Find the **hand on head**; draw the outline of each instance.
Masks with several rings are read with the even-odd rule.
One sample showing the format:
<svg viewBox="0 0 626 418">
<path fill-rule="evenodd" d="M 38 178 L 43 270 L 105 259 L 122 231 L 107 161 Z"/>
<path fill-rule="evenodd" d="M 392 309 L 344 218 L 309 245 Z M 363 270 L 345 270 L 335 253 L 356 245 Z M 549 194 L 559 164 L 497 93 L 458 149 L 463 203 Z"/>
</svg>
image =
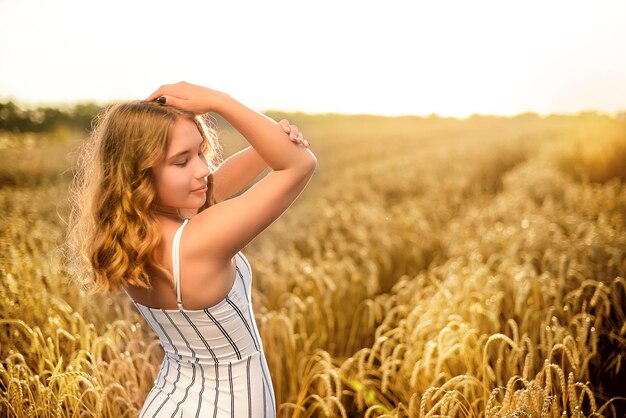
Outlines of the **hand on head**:
<svg viewBox="0 0 626 418">
<path fill-rule="evenodd" d="M 169 84 L 163 85 L 144 100 L 148 101 L 152 101 L 156 100 L 165 105 L 171 106 L 190 111 L 196 114 L 202 114 L 218 110 L 220 105 L 227 96 L 225 93 L 205 87 L 185 82 L 180 82 L 173 84 Z"/>
<path fill-rule="evenodd" d="M 188 110 L 196 114 L 202 114 L 219 109 L 222 102 L 227 96 L 225 93 L 205 87 L 185 82 L 180 82 L 173 84 L 169 84 L 163 85 L 149 96 L 145 101 L 157 101 L 162 104 Z M 278 122 L 294 143 L 309 147 L 309 142 L 302 135 L 296 125 L 290 125 L 286 118 Z"/>
</svg>

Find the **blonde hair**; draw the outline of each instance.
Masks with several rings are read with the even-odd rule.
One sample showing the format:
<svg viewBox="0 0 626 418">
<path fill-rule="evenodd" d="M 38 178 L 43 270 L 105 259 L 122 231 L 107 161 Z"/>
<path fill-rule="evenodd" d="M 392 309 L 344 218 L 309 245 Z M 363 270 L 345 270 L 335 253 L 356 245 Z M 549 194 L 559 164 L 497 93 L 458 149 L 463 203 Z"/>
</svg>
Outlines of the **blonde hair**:
<svg viewBox="0 0 626 418">
<path fill-rule="evenodd" d="M 96 117 L 90 136 L 78 147 L 78 155 L 69 191 L 70 213 L 66 238 L 62 246 L 62 251 L 70 278 L 92 293 L 101 292 L 119 291 L 121 286 L 131 285 L 151 289 L 147 271 L 151 268 L 158 270 L 171 279 L 171 274 L 158 262 L 155 251 L 162 240 L 160 226 L 151 208 L 156 196 L 155 180 L 151 168 L 166 159 L 168 131 L 175 119 L 184 118 L 195 123 L 202 137 L 201 150 L 205 155 L 212 173 L 222 158 L 222 150 L 217 139 L 217 132 L 207 124 L 206 120 L 190 112 L 157 103 L 137 100 L 108 106 Z M 215 204 L 213 193 L 213 174 L 209 174 L 206 203 L 197 211 L 201 211 Z"/>
</svg>

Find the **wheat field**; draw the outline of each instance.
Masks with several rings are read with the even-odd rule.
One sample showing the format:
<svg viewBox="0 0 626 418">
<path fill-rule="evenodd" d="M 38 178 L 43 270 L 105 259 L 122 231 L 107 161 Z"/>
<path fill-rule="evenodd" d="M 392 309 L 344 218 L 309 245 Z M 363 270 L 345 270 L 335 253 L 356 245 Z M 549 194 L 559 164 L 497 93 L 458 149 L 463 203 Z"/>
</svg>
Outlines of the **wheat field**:
<svg viewBox="0 0 626 418">
<path fill-rule="evenodd" d="M 622 417 L 626 410 L 626 193 L 626 120 L 592 113 L 543 117 L 528 113 L 509 118 L 475 116 L 467 119 L 270 113 L 275 120 L 285 117 L 301 128 L 318 160 L 318 169 L 302 196 L 285 214 L 244 249 L 253 269 L 253 304 L 276 393 L 279 417 Z M 0 141 L 0 325 L 0 415 L 14 417 L 136 417 L 155 378 L 164 353 L 157 338 L 123 293 L 88 297 L 68 280 L 58 252 L 67 216 L 66 196 L 73 153 L 82 135 L 61 136 L 1 134 Z M 247 145 L 237 133 L 222 125 L 219 138 L 228 154 Z"/>
</svg>

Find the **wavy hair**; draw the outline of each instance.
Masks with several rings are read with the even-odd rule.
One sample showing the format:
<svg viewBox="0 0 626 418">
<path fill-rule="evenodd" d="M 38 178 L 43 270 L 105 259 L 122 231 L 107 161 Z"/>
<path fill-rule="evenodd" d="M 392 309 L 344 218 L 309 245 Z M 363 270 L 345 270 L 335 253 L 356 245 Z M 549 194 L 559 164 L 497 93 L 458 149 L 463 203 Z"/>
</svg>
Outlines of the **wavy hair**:
<svg viewBox="0 0 626 418">
<path fill-rule="evenodd" d="M 155 179 L 151 169 L 166 158 L 168 131 L 173 122 L 180 117 L 195 123 L 202 137 L 201 150 L 206 157 L 211 173 L 216 169 L 223 157 L 216 130 L 211 127 L 210 120 L 187 111 L 153 102 L 135 100 L 106 106 L 95 119 L 90 135 L 79 147 L 69 191 L 70 210 L 67 233 L 61 249 L 70 278 L 92 293 L 118 291 L 123 286 L 131 285 L 149 289 L 151 286 L 147 272 L 154 268 L 171 279 L 171 274 L 158 262 L 155 252 L 162 239 L 160 226 L 152 210 L 156 195 Z M 199 212 L 215 204 L 212 174 L 208 174 L 206 200 Z"/>
</svg>

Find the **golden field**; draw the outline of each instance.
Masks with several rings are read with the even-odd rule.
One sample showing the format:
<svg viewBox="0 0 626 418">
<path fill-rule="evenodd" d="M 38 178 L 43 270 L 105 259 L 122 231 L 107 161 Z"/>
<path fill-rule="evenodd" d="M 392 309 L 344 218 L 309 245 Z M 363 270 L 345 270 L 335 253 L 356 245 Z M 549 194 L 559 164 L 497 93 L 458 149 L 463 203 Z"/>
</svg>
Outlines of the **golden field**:
<svg viewBox="0 0 626 418">
<path fill-rule="evenodd" d="M 624 416 L 626 398 L 626 121 L 590 112 L 578 115 L 554 115 L 544 118 L 528 113 L 511 118 L 473 117 L 469 119 L 288 114 L 270 113 L 276 121 L 285 116 L 302 130 L 318 160 L 317 172 L 298 201 L 244 250 L 253 267 L 253 305 L 276 392 L 279 417 L 499 417 Z M 89 297 L 65 275 L 58 249 L 64 234 L 70 161 L 81 135 L 66 133 L 60 136 L 0 134 L 0 331 L 0 417 L 136 417 L 158 371 L 164 352 L 157 339 L 124 293 Z M 220 137 L 227 155 L 247 145 L 237 133 L 220 124 Z"/>
</svg>

